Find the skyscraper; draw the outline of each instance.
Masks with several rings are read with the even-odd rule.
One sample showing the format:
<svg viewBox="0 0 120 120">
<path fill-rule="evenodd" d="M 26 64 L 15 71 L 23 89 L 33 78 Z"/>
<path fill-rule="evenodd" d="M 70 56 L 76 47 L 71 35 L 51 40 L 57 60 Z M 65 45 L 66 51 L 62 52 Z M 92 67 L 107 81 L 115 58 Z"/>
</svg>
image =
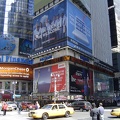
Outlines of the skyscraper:
<svg viewBox="0 0 120 120">
<path fill-rule="evenodd" d="M 23 1 L 25 0 L 1 0 L 0 3 L 1 7 L 0 12 L 1 13 L 0 16 L 1 23 L 0 24 L 0 34 L 10 34 L 14 36 L 15 37 L 27 39 L 32 40 L 32 20 L 34 9 L 34 4 L 33 0 Z"/>
</svg>

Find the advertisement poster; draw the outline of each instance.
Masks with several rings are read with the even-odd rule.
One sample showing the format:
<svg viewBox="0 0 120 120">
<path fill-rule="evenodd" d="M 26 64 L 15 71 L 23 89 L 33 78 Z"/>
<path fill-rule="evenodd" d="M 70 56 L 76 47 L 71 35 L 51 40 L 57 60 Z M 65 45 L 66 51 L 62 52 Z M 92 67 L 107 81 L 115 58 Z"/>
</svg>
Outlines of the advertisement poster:
<svg viewBox="0 0 120 120">
<path fill-rule="evenodd" d="M 91 20 L 86 14 L 85 15 L 83 11 L 78 8 L 71 2 L 69 1 L 71 0 L 68 0 L 67 10 L 68 24 L 68 37 L 70 37 L 70 39 L 68 41 L 68 45 L 73 48 L 84 52 L 88 54 L 92 54 L 92 40 L 91 25 Z"/>
<path fill-rule="evenodd" d="M 19 55 L 26 55 L 27 56 L 31 54 L 32 52 L 32 41 L 20 38 L 19 41 Z"/>
<path fill-rule="evenodd" d="M 65 74 L 65 64 L 63 63 L 59 63 L 61 64 L 58 64 L 51 66 L 48 67 L 35 69 L 34 73 L 33 88 L 34 92 L 43 93 L 54 92 L 55 88 L 56 85 L 56 91 L 58 91 L 58 92 L 66 90 L 66 84 L 65 79 L 66 81 Z"/>
<path fill-rule="evenodd" d="M 12 54 L 16 47 L 15 39 L 14 36 L 13 36 L 9 34 L 4 34 L 0 35 L 0 55 L 8 55 Z"/>
<path fill-rule="evenodd" d="M 74 93 L 79 94 L 86 96 L 92 95 L 93 93 L 93 72 L 84 68 L 80 67 L 70 64 L 69 68 L 70 70 L 70 93 Z"/>
<path fill-rule="evenodd" d="M 33 25 L 33 48 L 35 52 L 38 51 L 45 49 L 49 49 L 51 47 L 55 46 L 59 46 L 59 45 L 64 43 L 61 42 L 64 42 L 63 38 L 65 38 L 67 33 L 66 24 L 67 26 L 66 20 L 67 22 L 66 17 L 66 1 L 64 1 L 62 2 L 58 4 L 57 4 L 50 9 L 49 9 L 38 16 L 34 18 Z"/>
</svg>

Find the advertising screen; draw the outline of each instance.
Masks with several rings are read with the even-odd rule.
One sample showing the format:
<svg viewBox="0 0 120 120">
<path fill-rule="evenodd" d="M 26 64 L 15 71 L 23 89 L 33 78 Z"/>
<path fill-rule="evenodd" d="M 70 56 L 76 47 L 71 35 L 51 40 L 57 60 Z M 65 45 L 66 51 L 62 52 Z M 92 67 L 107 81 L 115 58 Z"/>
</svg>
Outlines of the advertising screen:
<svg viewBox="0 0 120 120">
<path fill-rule="evenodd" d="M 68 0 L 67 10 L 68 24 L 68 31 L 67 33 L 69 38 L 68 41 L 68 45 L 73 48 L 77 50 L 82 51 L 86 53 L 91 55 L 92 53 L 92 41 L 91 26 L 91 20 L 85 13 L 78 8 L 71 2 L 69 1 L 71 0 Z"/>
<path fill-rule="evenodd" d="M 33 25 L 33 48 L 34 52 L 37 52 L 45 49 L 49 49 L 56 46 L 65 46 L 66 43 L 64 39 L 66 37 L 67 31 L 66 27 L 67 23 L 65 22 L 67 22 L 66 17 L 66 1 L 64 1 L 62 2 L 58 4 L 57 4 L 51 8 L 37 16 L 37 17 L 34 18 Z"/>
<path fill-rule="evenodd" d="M 65 64 L 63 63 L 59 63 L 61 64 L 58 64 L 51 66 L 43 68 L 38 68 L 34 70 L 34 75 L 33 86 L 33 90 L 34 92 L 43 93 L 54 92 L 55 88 L 56 85 L 56 91 L 62 91 L 66 90 L 65 77 Z"/>
<path fill-rule="evenodd" d="M 6 63 L 2 64 L 1 62 L 0 67 L 0 79 L 11 79 L 26 80 L 32 80 L 33 78 L 33 74 L 32 67 L 28 65 L 20 64 L 14 64 L 16 63 L 12 64 L 11 63 L 9 64 L 4 64 Z"/>
<path fill-rule="evenodd" d="M 15 37 L 10 34 L 1 34 L 0 37 L 0 55 L 6 55 L 4 54 L 9 55 L 13 53 L 14 50 L 15 52 L 16 46 L 16 41 Z"/>
<path fill-rule="evenodd" d="M 93 93 L 93 72 L 84 68 L 80 67 L 70 64 L 69 68 L 70 72 L 69 76 L 70 80 L 70 93 L 75 93 L 87 96 L 90 95 L 94 94 Z"/>
<path fill-rule="evenodd" d="M 31 54 L 32 52 L 32 41 L 20 38 L 19 41 L 19 55 L 26 55 L 27 56 Z"/>
</svg>

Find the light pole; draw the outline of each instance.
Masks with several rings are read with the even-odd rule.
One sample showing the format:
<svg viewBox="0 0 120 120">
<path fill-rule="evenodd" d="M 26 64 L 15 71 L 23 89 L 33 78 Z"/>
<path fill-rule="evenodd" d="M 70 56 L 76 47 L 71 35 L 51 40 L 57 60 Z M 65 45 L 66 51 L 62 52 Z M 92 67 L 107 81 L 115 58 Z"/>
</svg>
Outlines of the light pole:
<svg viewBox="0 0 120 120">
<path fill-rule="evenodd" d="M 51 73 L 51 77 L 55 78 L 54 79 L 54 103 L 56 103 L 57 98 L 56 94 L 57 96 L 57 86 L 56 81 L 57 83 L 57 78 L 61 76 L 60 75 L 56 73 Z"/>
<path fill-rule="evenodd" d="M 14 89 L 13 93 L 14 101 L 15 103 L 15 94 L 17 81 L 13 81 L 12 84 L 14 85 Z"/>
</svg>

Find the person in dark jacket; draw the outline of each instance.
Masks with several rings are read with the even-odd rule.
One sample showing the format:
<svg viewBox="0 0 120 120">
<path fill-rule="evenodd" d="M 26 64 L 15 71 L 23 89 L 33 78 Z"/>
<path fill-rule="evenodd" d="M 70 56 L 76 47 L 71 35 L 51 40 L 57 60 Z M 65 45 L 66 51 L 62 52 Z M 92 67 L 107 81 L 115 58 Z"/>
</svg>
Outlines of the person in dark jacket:
<svg viewBox="0 0 120 120">
<path fill-rule="evenodd" d="M 18 103 L 18 114 L 21 114 L 22 108 L 22 104 L 20 103 Z"/>
<path fill-rule="evenodd" d="M 92 118 L 92 120 L 99 120 L 98 115 L 99 115 L 99 111 L 98 108 L 97 108 L 95 103 L 92 103 L 92 109 L 90 111 L 90 115 Z"/>
</svg>

